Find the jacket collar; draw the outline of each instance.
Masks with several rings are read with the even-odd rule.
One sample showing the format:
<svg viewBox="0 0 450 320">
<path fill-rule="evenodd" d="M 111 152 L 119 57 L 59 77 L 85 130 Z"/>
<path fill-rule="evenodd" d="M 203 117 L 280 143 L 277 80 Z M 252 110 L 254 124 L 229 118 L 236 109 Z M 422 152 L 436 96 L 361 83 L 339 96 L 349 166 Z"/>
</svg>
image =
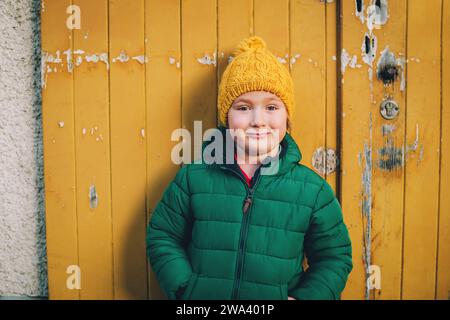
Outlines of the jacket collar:
<svg viewBox="0 0 450 320">
<path fill-rule="evenodd" d="M 268 171 L 264 174 L 273 175 L 281 175 L 286 173 L 302 159 L 302 154 L 297 144 L 291 135 L 287 131 L 283 139 L 280 143 L 281 149 L 277 157 L 267 157 L 261 166 L 261 170 L 263 168 Z M 227 148 L 226 143 L 227 135 L 230 142 L 232 139 L 224 126 L 217 126 L 222 136 L 223 146 L 221 153 L 217 155 L 217 163 L 213 162 L 212 165 L 223 166 L 229 166 L 233 167 L 235 163 L 234 155 L 236 148 L 233 144 L 232 154 L 231 152 L 231 148 Z M 204 141 L 202 145 L 202 158 L 206 160 L 203 155 L 207 157 L 210 152 L 213 157 L 215 157 L 215 151 L 220 151 L 215 149 L 209 150 L 205 153 L 204 151 L 206 147 L 214 141 L 214 137 L 211 141 Z M 233 162 L 227 164 L 226 160 L 228 156 L 229 161 Z M 230 150 L 229 154 L 227 154 L 227 150 Z M 208 163 L 214 161 L 210 159 Z"/>
</svg>

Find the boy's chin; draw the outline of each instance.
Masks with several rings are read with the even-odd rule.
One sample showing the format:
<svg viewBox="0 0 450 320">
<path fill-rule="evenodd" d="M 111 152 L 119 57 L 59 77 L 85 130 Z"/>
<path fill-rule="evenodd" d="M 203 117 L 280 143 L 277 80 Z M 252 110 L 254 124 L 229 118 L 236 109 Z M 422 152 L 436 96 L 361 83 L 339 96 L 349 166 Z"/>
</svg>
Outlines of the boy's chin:
<svg viewBox="0 0 450 320">
<path fill-rule="evenodd" d="M 266 154 L 272 151 L 274 147 L 272 146 L 255 146 L 249 145 L 246 149 L 248 153 L 247 154 L 251 156 L 265 155 Z"/>
</svg>

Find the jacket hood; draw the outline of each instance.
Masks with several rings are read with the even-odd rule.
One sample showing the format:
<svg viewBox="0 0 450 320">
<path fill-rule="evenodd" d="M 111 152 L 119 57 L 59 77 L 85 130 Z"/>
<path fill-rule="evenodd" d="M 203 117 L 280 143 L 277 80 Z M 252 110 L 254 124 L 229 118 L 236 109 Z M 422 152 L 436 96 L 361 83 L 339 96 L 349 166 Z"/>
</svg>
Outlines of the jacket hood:
<svg viewBox="0 0 450 320">
<path fill-rule="evenodd" d="M 277 157 L 268 157 L 263 161 L 262 168 L 265 168 L 268 175 L 280 175 L 286 173 L 302 159 L 302 154 L 297 144 L 291 135 L 287 132 L 280 143 L 281 149 Z M 227 130 L 227 128 L 223 126 L 218 126 L 217 128 L 220 132 L 222 139 L 222 147 L 219 151 L 219 146 L 215 147 L 213 143 L 215 140 L 215 135 L 210 136 L 208 141 L 204 141 L 202 144 L 202 160 L 208 164 L 222 166 L 226 166 L 231 164 L 235 164 L 234 155 L 236 148 L 235 142 L 233 144 L 233 148 L 227 146 L 226 140 L 228 136 L 229 141 L 233 141 L 233 139 Z M 216 158 L 216 152 L 218 153 Z M 205 151 L 206 147 L 208 150 Z"/>
</svg>

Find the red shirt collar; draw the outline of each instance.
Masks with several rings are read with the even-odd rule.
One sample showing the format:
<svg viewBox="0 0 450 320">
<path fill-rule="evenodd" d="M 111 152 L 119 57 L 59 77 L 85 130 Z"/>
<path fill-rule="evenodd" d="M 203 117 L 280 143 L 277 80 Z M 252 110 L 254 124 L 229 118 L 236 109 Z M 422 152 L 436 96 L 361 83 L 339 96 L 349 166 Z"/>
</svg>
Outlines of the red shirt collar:
<svg viewBox="0 0 450 320">
<path fill-rule="evenodd" d="M 243 174 L 246 180 L 246 184 L 247 183 L 249 187 L 251 183 L 251 179 L 240 166 L 237 162 L 237 155 L 235 151 L 234 156 L 235 161 L 236 159 L 236 163 L 238 167 Z"/>
</svg>

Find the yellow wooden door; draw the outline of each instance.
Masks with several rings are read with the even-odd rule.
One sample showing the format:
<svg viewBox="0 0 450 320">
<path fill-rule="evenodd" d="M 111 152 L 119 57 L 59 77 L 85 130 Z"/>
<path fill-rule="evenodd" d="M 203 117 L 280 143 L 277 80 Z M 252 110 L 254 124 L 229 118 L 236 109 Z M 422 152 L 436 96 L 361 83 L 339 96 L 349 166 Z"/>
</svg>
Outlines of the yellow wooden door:
<svg viewBox="0 0 450 320">
<path fill-rule="evenodd" d="M 295 82 L 296 107 L 292 133 L 302 152 L 302 162 L 322 175 L 334 188 L 340 200 L 352 240 L 354 266 L 342 299 L 448 299 L 450 294 L 450 165 L 450 114 L 449 91 L 450 4 L 445 0 L 422 1 L 416 0 L 381 1 L 363 0 L 95 0 L 43 0 L 41 9 L 42 53 L 42 82 L 47 244 L 50 299 L 159 299 L 164 298 L 146 258 L 145 245 L 145 228 L 154 207 L 179 167 L 171 162 L 172 148 L 179 142 L 170 140 L 175 128 L 187 128 L 194 134 L 194 121 L 202 121 L 202 131 L 217 126 L 217 86 L 233 50 L 239 41 L 251 35 L 262 36 L 270 49 L 289 70 Z M 394 119 L 384 119 L 379 106 L 387 96 L 400 106 Z M 399 74 L 390 84 L 382 83 L 393 72 Z"/>
</svg>

